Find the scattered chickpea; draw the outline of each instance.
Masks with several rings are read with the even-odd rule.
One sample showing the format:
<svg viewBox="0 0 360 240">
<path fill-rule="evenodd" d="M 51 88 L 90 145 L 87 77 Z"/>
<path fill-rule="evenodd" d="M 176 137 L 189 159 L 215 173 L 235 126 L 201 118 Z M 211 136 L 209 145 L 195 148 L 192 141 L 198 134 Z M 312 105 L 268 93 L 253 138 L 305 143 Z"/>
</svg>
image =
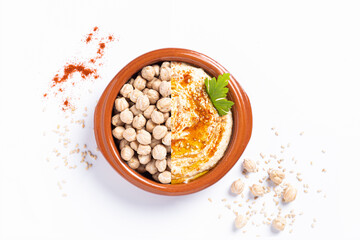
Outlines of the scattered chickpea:
<svg viewBox="0 0 360 240">
<path fill-rule="evenodd" d="M 242 193 L 244 189 L 245 185 L 243 181 L 241 179 L 237 179 L 239 180 L 234 181 L 231 186 L 231 192 L 238 195 Z"/>
<path fill-rule="evenodd" d="M 237 215 L 235 219 L 235 226 L 237 229 L 241 229 L 242 228 L 247 224 L 247 220 L 245 216 L 241 215 Z"/>
<path fill-rule="evenodd" d="M 244 159 L 243 164 L 244 169 L 248 172 L 255 172 L 256 170 L 256 163 L 252 160 L 248 159 Z"/>
<path fill-rule="evenodd" d="M 284 202 L 291 202 L 295 200 L 297 193 L 297 189 L 290 185 L 289 184 L 285 190 L 284 189 L 283 198 Z"/>
<path fill-rule="evenodd" d="M 265 192 L 264 187 L 257 184 L 253 184 L 250 188 L 250 190 L 254 196 L 263 196 Z"/>
<path fill-rule="evenodd" d="M 269 176 L 270 178 L 274 183 L 278 185 L 282 183 L 282 182 L 285 177 L 285 175 L 282 171 L 275 169 L 269 171 Z"/>
<path fill-rule="evenodd" d="M 286 219 L 280 216 L 279 216 L 273 220 L 272 224 L 273 228 L 279 231 L 283 231 L 285 227 L 286 223 Z"/>
</svg>

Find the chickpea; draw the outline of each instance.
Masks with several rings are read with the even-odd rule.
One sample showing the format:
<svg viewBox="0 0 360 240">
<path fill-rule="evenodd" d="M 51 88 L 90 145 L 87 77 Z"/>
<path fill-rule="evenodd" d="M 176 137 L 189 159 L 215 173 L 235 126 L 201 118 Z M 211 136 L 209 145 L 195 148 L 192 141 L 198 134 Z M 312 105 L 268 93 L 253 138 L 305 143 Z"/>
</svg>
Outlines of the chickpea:
<svg viewBox="0 0 360 240">
<path fill-rule="evenodd" d="M 150 81 L 154 78 L 155 74 L 155 69 L 151 66 L 147 66 L 143 68 L 141 72 L 141 76 L 145 79 L 149 81 Z"/>
<path fill-rule="evenodd" d="M 152 150 L 152 155 L 154 159 L 159 160 L 165 159 L 166 157 L 167 152 L 165 147 L 161 144 L 159 144 L 155 146 Z"/>
<path fill-rule="evenodd" d="M 163 112 L 165 123 L 166 121 L 170 116 L 170 112 L 165 112 L 164 114 Z"/>
<path fill-rule="evenodd" d="M 162 159 L 164 160 L 157 160 L 155 161 L 155 165 L 158 171 L 161 172 L 165 171 L 166 167 L 167 167 L 167 163 L 166 159 Z"/>
<path fill-rule="evenodd" d="M 138 97 L 144 94 L 140 91 L 141 90 L 136 89 L 132 91 L 129 95 L 130 100 L 135 103 L 136 103 Z"/>
<path fill-rule="evenodd" d="M 167 157 L 166 162 L 167 160 L 167 166 L 170 170 L 171 168 L 171 157 Z"/>
<path fill-rule="evenodd" d="M 133 85 L 134 81 L 134 78 L 131 78 L 128 83 L 129 84 Z"/>
<path fill-rule="evenodd" d="M 133 169 L 138 169 L 139 165 L 140 167 L 140 163 L 139 161 L 136 157 L 132 157 L 128 162 L 129 167 Z"/>
<path fill-rule="evenodd" d="M 150 88 L 146 94 L 148 97 L 151 104 L 155 104 L 159 98 L 159 92 L 155 90 L 151 89 Z"/>
<path fill-rule="evenodd" d="M 125 124 L 125 129 L 132 128 L 132 125 L 130 124 Z"/>
<path fill-rule="evenodd" d="M 120 91 L 120 94 L 124 97 L 129 98 L 130 95 L 134 89 L 132 85 L 130 84 L 124 84 Z"/>
<path fill-rule="evenodd" d="M 152 138 L 150 146 L 152 148 L 154 148 L 156 145 L 161 144 L 161 140 L 158 140 L 154 138 Z"/>
<path fill-rule="evenodd" d="M 138 154 L 141 155 L 147 155 L 151 153 L 151 147 L 149 145 L 145 145 L 139 144 L 137 151 Z"/>
<path fill-rule="evenodd" d="M 159 86 L 159 92 L 163 97 L 167 97 L 171 95 L 171 83 L 167 81 L 162 81 L 160 85 Z"/>
<path fill-rule="evenodd" d="M 172 127 L 171 122 L 171 116 L 166 120 L 165 125 L 168 129 L 169 130 L 171 130 L 171 125 Z"/>
<path fill-rule="evenodd" d="M 163 67 L 163 65 L 160 69 L 160 79 L 164 81 L 170 81 L 171 77 L 171 68 L 169 67 Z"/>
<path fill-rule="evenodd" d="M 155 126 L 157 126 L 157 124 L 156 124 L 150 119 L 149 119 L 146 124 L 146 127 L 145 127 L 147 131 L 151 133 L 153 130 Z"/>
<path fill-rule="evenodd" d="M 158 75 L 159 77 L 160 71 L 160 66 L 158 65 L 152 65 L 153 69 L 154 68 L 156 78 Z"/>
<path fill-rule="evenodd" d="M 167 132 L 165 136 L 163 137 L 162 142 L 165 146 L 171 146 L 171 132 Z"/>
<path fill-rule="evenodd" d="M 144 117 L 147 119 L 151 118 L 151 115 L 154 109 L 155 109 L 155 105 L 150 105 L 143 113 Z"/>
<path fill-rule="evenodd" d="M 138 97 L 136 103 L 136 108 L 140 110 L 140 111 L 144 111 L 145 110 L 149 107 L 150 103 L 149 99 L 147 95 L 142 95 Z"/>
<path fill-rule="evenodd" d="M 125 109 L 129 107 L 129 103 L 127 101 L 124 97 L 120 98 L 117 98 L 115 101 L 115 109 L 120 112 L 124 111 Z"/>
<path fill-rule="evenodd" d="M 167 146 L 165 146 L 167 153 L 171 153 L 171 145 Z"/>
<path fill-rule="evenodd" d="M 134 85 L 133 83 L 134 88 L 139 90 L 142 91 L 146 86 L 147 81 L 144 79 L 139 75 L 138 75 L 134 81 Z"/>
<path fill-rule="evenodd" d="M 145 169 L 151 174 L 155 174 L 157 171 L 157 169 L 155 165 L 155 160 L 151 160 L 146 166 Z"/>
<path fill-rule="evenodd" d="M 167 98 L 162 98 L 158 101 L 156 105 L 158 109 L 162 112 L 169 112 L 171 109 L 171 98 L 169 98 L 165 97 Z"/>
<path fill-rule="evenodd" d="M 154 90 L 158 91 L 159 89 L 159 87 L 162 81 L 160 79 L 156 79 L 152 81 L 151 82 L 151 88 Z"/>
<path fill-rule="evenodd" d="M 121 150 L 121 155 L 122 159 L 126 160 L 124 161 L 129 161 L 133 156 L 134 155 L 134 151 L 135 150 L 131 149 L 131 147 L 127 145 L 122 149 Z"/>
<path fill-rule="evenodd" d="M 232 183 L 230 190 L 231 188 L 231 192 L 238 195 L 242 193 L 244 189 L 245 185 L 243 181 L 240 179 L 237 180 Z"/>
<path fill-rule="evenodd" d="M 120 126 L 117 127 L 112 130 L 112 132 L 113 136 L 117 139 L 119 140 L 123 139 L 123 134 L 125 130 L 125 128 Z"/>
<path fill-rule="evenodd" d="M 146 120 L 142 114 L 138 114 L 140 115 L 135 116 L 132 123 L 132 126 L 137 129 L 141 129 L 145 126 L 146 122 Z"/>
<path fill-rule="evenodd" d="M 161 66 L 162 67 L 166 67 L 170 68 L 170 62 L 163 62 Z"/>
<path fill-rule="evenodd" d="M 123 133 L 123 137 L 128 141 L 131 142 L 136 140 L 136 132 L 134 128 L 130 128 L 126 129 Z"/>
<path fill-rule="evenodd" d="M 163 138 L 166 134 L 167 132 L 167 128 L 166 126 L 158 125 L 159 126 L 155 126 L 155 128 L 153 130 L 152 134 L 155 139 L 159 140 Z"/>
<path fill-rule="evenodd" d="M 151 160 L 151 155 L 149 154 L 147 155 L 138 155 L 138 158 L 141 164 L 146 164 L 150 162 Z"/>
<path fill-rule="evenodd" d="M 165 172 L 160 173 L 158 177 L 159 181 L 164 184 L 172 183 L 171 182 L 171 172 L 167 171 L 163 171 Z"/>
<path fill-rule="evenodd" d="M 120 118 L 120 114 L 117 114 L 113 116 L 112 119 L 112 125 L 116 126 L 120 126 L 124 125 L 124 121 L 123 123 Z"/>
<path fill-rule="evenodd" d="M 134 106 L 130 107 L 130 110 L 133 114 L 135 116 L 142 114 L 142 111 L 138 110 L 136 107 L 136 105 L 132 105 Z"/>
<path fill-rule="evenodd" d="M 131 142 L 130 143 L 130 147 L 135 151 L 137 151 L 138 145 L 139 147 L 139 142 L 137 141 L 133 141 Z"/>
<path fill-rule="evenodd" d="M 120 117 L 121 121 L 127 124 L 131 124 L 133 120 L 133 113 L 128 109 L 126 109 L 120 113 Z"/>
<path fill-rule="evenodd" d="M 150 144 L 151 142 L 151 135 L 148 131 L 144 130 L 139 130 L 138 134 L 136 136 L 137 141 L 141 144 L 146 145 Z"/>
<path fill-rule="evenodd" d="M 164 122 L 165 121 L 164 118 L 163 114 L 160 112 L 156 110 L 154 110 L 151 115 L 151 119 L 153 123 L 154 122 L 156 124 L 160 124 Z"/>
<path fill-rule="evenodd" d="M 120 150 L 124 148 L 125 146 L 129 145 L 129 142 L 127 140 L 123 139 L 122 139 L 119 144 L 119 146 Z"/>
<path fill-rule="evenodd" d="M 141 173 L 145 173 L 146 172 L 145 165 L 141 164 L 140 165 L 137 169 L 136 168 L 137 172 Z"/>
<path fill-rule="evenodd" d="M 142 92 L 144 95 L 148 95 L 147 94 L 150 89 L 148 88 L 144 88 L 146 89 L 142 90 Z"/>
<path fill-rule="evenodd" d="M 156 172 L 156 173 L 152 175 L 152 177 L 155 181 L 159 182 L 159 181 L 158 177 L 160 173 L 158 172 Z"/>
</svg>

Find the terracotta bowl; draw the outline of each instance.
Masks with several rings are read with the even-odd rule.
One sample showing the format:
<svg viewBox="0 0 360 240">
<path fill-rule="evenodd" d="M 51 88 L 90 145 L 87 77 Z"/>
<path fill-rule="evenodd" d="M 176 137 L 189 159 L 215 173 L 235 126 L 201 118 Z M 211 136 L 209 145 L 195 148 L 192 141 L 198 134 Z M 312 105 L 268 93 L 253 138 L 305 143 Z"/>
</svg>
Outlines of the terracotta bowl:
<svg viewBox="0 0 360 240">
<path fill-rule="evenodd" d="M 142 189 L 153 193 L 165 195 L 184 195 L 200 191 L 212 185 L 222 178 L 233 166 L 238 160 L 249 142 L 252 130 L 252 113 L 250 103 L 247 95 L 232 75 L 229 82 L 229 90 L 228 98 L 235 103 L 232 108 L 234 124 L 231 139 L 228 147 L 223 157 L 214 168 L 202 176 L 189 183 L 167 185 L 158 183 L 141 175 L 129 167 L 121 158 L 117 147 L 112 136 L 111 119 L 114 102 L 121 88 L 132 76 L 138 72 L 145 66 L 159 62 L 166 61 L 178 61 L 185 62 L 204 69 L 211 76 L 217 76 L 228 71 L 217 62 L 205 55 L 191 50 L 174 48 L 167 48 L 153 51 L 140 56 L 132 61 L 121 70 L 113 79 L 109 84 L 103 93 L 95 109 L 94 122 L 94 128 L 96 140 L 99 148 L 106 159 L 115 170 L 127 180 L 136 186 Z"/>
</svg>

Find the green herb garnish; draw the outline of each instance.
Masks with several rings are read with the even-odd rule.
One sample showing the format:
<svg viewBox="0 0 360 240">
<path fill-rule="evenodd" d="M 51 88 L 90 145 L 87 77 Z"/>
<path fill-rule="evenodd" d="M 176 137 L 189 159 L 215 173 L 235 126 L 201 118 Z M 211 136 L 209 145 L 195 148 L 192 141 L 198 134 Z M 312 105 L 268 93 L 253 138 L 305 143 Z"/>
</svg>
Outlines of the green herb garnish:
<svg viewBox="0 0 360 240">
<path fill-rule="evenodd" d="M 228 73 L 224 73 L 223 75 L 219 75 L 217 81 L 215 77 L 209 80 L 207 77 L 205 80 L 205 84 L 206 90 L 214 106 L 217 110 L 220 116 L 223 116 L 227 114 L 230 110 L 230 109 L 234 104 L 234 102 L 227 100 L 226 97 L 229 90 L 226 86 L 228 85 L 228 81 L 230 78 L 230 74 Z"/>
</svg>

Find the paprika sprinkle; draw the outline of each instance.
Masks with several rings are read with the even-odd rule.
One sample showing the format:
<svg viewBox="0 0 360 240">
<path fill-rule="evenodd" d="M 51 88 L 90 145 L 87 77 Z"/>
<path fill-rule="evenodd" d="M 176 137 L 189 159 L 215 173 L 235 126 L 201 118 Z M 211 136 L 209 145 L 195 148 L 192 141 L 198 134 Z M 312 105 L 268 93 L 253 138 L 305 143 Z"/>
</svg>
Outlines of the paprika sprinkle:
<svg viewBox="0 0 360 240">
<path fill-rule="evenodd" d="M 61 92 L 61 106 L 60 106 L 63 111 L 70 109 L 74 110 L 75 106 L 72 104 L 72 100 L 70 95 L 71 91 L 71 87 L 75 87 L 78 82 L 79 81 L 72 77 L 75 73 L 79 73 L 82 81 L 92 79 L 98 79 L 97 68 L 103 64 L 97 62 L 104 56 L 104 52 L 108 43 L 112 42 L 115 40 L 112 34 L 105 37 L 98 37 L 99 28 L 94 26 L 93 31 L 86 35 L 85 43 L 88 44 L 93 41 L 97 41 L 96 46 L 96 55 L 88 60 L 82 61 L 71 61 L 67 62 L 57 74 L 53 77 L 51 81 L 50 88 L 47 92 L 43 94 L 43 98 L 48 98 L 50 93 L 53 97 L 58 97 Z M 66 84 L 71 81 L 71 84 Z"/>
</svg>

